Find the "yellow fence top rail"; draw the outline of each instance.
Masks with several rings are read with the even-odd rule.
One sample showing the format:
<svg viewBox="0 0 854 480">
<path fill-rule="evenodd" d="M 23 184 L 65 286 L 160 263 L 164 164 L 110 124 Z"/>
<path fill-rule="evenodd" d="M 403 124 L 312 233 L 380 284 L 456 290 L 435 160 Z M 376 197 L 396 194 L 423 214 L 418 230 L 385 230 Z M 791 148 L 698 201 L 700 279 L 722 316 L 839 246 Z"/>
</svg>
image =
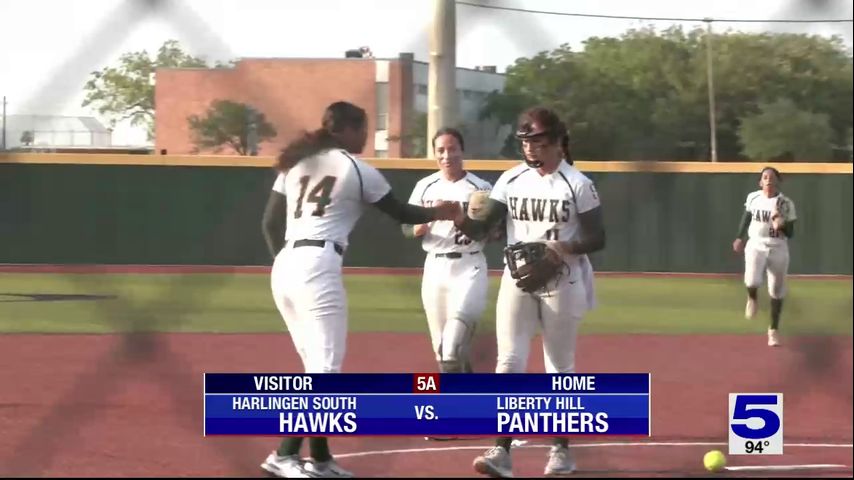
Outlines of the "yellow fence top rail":
<svg viewBox="0 0 854 480">
<path fill-rule="evenodd" d="M 248 167 L 271 168 L 274 158 L 267 156 L 178 155 L 108 154 L 41 153 L 0 153 L 0 164 L 55 164 L 78 165 L 124 165 L 194 167 Z M 617 161 L 577 161 L 576 166 L 584 172 L 650 172 L 673 173 L 758 173 L 764 165 L 773 166 L 783 173 L 822 174 L 852 174 L 852 163 L 728 162 L 639 162 Z M 435 161 L 430 159 L 406 159 L 364 158 L 367 162 L 381 169 L 402 169 L 433 170 L 437 168 Z M 503 171 L 518 163 L 512 160 L 466 160 L 466 169 L 474 171 Z"/>
</svg>

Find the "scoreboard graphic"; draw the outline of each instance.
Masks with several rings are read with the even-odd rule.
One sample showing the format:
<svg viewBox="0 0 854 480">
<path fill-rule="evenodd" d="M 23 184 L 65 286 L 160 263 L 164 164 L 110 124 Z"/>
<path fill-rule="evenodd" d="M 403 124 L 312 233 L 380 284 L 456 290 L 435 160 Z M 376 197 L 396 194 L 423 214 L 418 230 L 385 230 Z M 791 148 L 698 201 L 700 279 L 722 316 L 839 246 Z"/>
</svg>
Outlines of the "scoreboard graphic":
<svg viewBox="0 0 854 480">
<path fill-rule="evenodd" d="M 231 374 L 205 373 L 204 410 L 204 435 L 350 436 L 367 435 L 431 436 L 560 435 L 650 435 L 650 374 L 463 374 Z"/>
</svg>

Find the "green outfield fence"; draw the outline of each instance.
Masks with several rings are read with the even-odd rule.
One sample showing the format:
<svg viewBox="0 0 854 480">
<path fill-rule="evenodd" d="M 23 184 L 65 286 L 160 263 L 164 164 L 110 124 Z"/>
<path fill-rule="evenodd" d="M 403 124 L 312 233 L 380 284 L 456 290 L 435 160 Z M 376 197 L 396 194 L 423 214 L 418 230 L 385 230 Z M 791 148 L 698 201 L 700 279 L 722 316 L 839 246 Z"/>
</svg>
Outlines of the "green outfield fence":
<svg viewBox="0 0 854 480">
<path fill-rule="evenodd" d="M 261 235 L 260 217 L 275 174 L 269 167 L 273 160 L 263 157 L 45 154 L 0 154 L 0 263 L 103 264 L 265 265 L 271 263 Z M 746 193 L 757 188 L 758 172 L 764 164 L 753 163 L 637 162 L 578 162 L 578 166 L 596 182 L 604 207 L 608 247 L 593 258 L 597 271 L 728 273 L 742 271 L 742 263 L 730 250 Z M 776 165 L 784 174 L 783 191 L 796 202 L 799 218 L 796 235 L 791 244 L 791 272 L 802 274 L 852 274 L 852 164 L 781 163 Z M 393 221 L 370 210 L 354 229 L 345 261 L 347 266 L 416 267 L 424 262 L 419 242 L 405 239 Z M 406 200 L 417 180 L 436 169 L 431 160 L 369 159 L 371 163 L 382 168 L 399 198 Z M 503 170 L 515 164 L 511 161 L 469 161 L 466 168 L 493 183 Z M 500 265 L 500 244 L 487 249 L 492 268 Z"/>
</svg>

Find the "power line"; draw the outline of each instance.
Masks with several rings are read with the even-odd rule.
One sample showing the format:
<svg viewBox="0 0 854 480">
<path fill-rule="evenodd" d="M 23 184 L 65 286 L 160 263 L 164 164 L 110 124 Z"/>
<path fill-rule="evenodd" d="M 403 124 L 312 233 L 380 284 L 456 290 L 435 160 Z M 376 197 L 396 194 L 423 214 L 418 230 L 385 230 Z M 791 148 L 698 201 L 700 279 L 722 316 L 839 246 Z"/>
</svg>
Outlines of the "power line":
<svg viewBox="0 0 854 480">
<path fill-rule="evenodd" d="M 489 9 L 508 11 L 540 14 L 562 16 L 593 18 L 635 20 L 660 21 L 689 22 L 711 22 L 734 23 L 853 23 L 854 19 L 814 19 L 810 20 L 802 19 L 723 19 L 701 18 L 657 17 L 630 16 L 561 12 L 534 10 L 510 7 L 489 5 L 473 3 L 458 0 L 455 4 L 460 5 Z"/>
</svg>

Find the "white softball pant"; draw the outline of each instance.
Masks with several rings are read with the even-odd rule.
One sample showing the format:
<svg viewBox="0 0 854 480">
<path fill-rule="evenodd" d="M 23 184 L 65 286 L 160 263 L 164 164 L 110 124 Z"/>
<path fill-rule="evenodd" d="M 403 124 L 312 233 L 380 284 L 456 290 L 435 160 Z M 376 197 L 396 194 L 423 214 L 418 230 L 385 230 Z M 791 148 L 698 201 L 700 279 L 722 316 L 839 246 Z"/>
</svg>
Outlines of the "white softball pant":
<svg viewBox="0 0 854 480">
<path fill-rule="evenodd" d="M 306 373 L 339 373 L 341 369 L 346 349 L 347 325 L 347 300 L 342 277 L 342 255 L 336 252 L 332 242 L 325 242 L 324 246 L 295 246 L 289 241 L 276 257 L 272 268 L 271 287 L 274 301 L 290 333 L 295 347 L 302 361 Z"/>
<path fill-rule="evenodd" d="M 538 332 L 542 332 L 545 373 L 573 373 L 575 369 L 575 353 L 578 326 L 588 307 L 587 294 L 578 263 L 574 262 L 570 275 L 564 275 L 552 282 L 547 290 L 541 293 L 529 294 L 516 287 L 516 280 L 511 277 L 509 270 L 505 268 L 501 281 L 497 302 L 496 323 L 497 349 L 498 354 L 496 373 L 526 373 L 531 341 Z"/>
<path fill-rule="evenodd" d="M 762 241 L 748 240 L 745 246 L 745 264 L 744 283 L 749 288 L 757 288 L 761 286 L 767 273 L 769 297 L 776 299 L 783 299 L 786 294 L 786 279 L 789 263 L 789 252 L 787 243 L 776 243 L 770 244 Z"/>
<path fill-rule="evenodd" d="M 426 254 L 422 281 L 421 296 L 430 334 L 432 346 L 437 362 L 452 362 L 468 360 L 468 352 L 476 326 L 485 309 L 488 291 L 487 262 L 482 252 L 475 253 L 461 253 L 459 257 L 430 253 Z"/>
</svg>

